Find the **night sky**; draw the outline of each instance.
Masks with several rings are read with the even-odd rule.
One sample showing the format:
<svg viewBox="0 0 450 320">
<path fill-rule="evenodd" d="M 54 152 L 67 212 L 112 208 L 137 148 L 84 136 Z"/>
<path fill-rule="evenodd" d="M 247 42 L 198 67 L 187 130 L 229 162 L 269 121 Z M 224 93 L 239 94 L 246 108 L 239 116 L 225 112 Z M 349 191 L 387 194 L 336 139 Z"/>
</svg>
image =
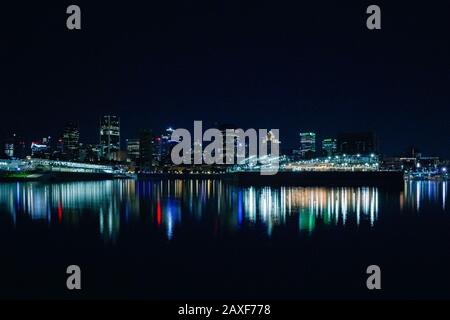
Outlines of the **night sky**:
<svg viewBox="0 0 450 320">
<path fill-rule="evenodd" d="M 1 70 L 0 125 L 3 133 L 18 132 L 30 139 L 59 134 L 67 121 L 76 120 L 80 122 L 81 142 L 98 142 L 98 118 L 103 114 L 120 115 L 122 123 L 122 140 L 136 137 L 140 128 L 150 128 L 157 131 L 169 126 L 191 128 L 194 120 L 203 120 L 207 127 L 215 122 L 232 123 L 244 128 L 279 128 L 283 148 L 298 147 L 298 132 L 315 130 L 319 139 L 345 131 L 374 131 L 379 135 L 382 153 L 393 155 L 402 154 L 409 145 L 417 145 L 424 154 L 450 157 L 449 133 L 450 79 L 450 5 L 443 2 L 379 1 L 204 1 L 146 1 L 141 2 L 61 1 L 57 4 L 47 1 L 19 2 L 15 4 L 2 4 Z M 80 5 L 82 12 L 82 31 L 69 31 L 66 27 L 66 7 L 71 4 Z M 382 14 L 382 30 L 369 31 L 366 27 L 366 7 L 371 4 L 379 4 Z"/>
</svg>

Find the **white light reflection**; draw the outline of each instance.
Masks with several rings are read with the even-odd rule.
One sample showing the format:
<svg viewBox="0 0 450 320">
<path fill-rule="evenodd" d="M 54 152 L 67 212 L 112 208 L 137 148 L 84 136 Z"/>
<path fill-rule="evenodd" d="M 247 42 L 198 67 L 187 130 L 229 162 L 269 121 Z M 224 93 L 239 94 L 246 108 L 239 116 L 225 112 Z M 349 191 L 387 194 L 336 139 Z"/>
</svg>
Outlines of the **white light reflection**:
<svg viewBox="0 0 450 320">
<path fill-rule="evenodd" d="M 9 214 L 11 223 L 15 224 L 20 215 L 32 220 L 46 221 L 49 225 L 62 224 L 72 227 L 81 227 L 89 216 L 96 218 L 98 231 L 105 241 L 115 241 L 123 225 L 135 223 L 149 223 L 163 230 L 162 234 L 170 240 L 176 237 L 177 225 L 182 225 L 183 215 L 188 215 L 192 222 L 210 224 L 210 230 L 219 234 L 221 227 L 236 231 L 246 226 L 262 225 L 267 235 L 272 235 L 280 225 L 293 224 L 301 232 L 311 233 L 319 224 L 325 226 L 348 225 L 376 227 L 381 202 L 399 206 L 400 211 L 407 210 L 417 212 L 432 204 L 446 211 L 448 200 L 448 182 L 430 181 L 408 181 L 403 191 L 393 196 L 372 187 L 348 188 L 294 187 L 269 188 L 249 187 L 244 188 L 228 184 L 218 180 L 193 180 L 149 181 L 118 180 L 114 181 L 82 182 L 51 184 L 29 183 L 8 183 L 0 184 L 0 212 Z"/>
</svg>

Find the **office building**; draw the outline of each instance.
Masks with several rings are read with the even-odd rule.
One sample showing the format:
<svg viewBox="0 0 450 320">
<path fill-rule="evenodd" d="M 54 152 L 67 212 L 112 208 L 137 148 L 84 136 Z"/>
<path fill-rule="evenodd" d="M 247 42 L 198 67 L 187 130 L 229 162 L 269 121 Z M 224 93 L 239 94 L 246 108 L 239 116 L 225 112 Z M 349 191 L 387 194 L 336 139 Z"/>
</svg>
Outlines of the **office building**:
<svg viewBox="0 0 450 320">
<path fill-rule="evenodd" d="M 301 133 L 300 134 L 300 153 L 302 157 L 311 157 L 315 155 L 316 149 L 316 134 L 312 132 L 303 132 Z"/>
<path fill-rule="evenodd" d="M 173 141 L 171 137 L 174 130 L 170 127 L 165 130 L 165 132 L 159 136 L 155 136 L 153 139 L 153 160 L 155 164 L 164 165 L 168 165 L 172 164 L 171 157 L 171 153 L 172 149 L 179 141 Z"/>
<path fill-rule="evenodd" d="M 377 154 L 379 150 L 378 149 L 378 142 L 377 138 L 375 134 L 370 132 L 356 132 L 354 133 L 339 133 L 337 140 L 337 149 L 340 154 L 350 154 L 348 155 L 357 154 L 370 154 L 372 153 Z"/>
<path fill-rule="evenodd" d="M 37 158 L 48 159 L 50 158 L 52 154 L 51 143 L 52 140 L 50 136 L 48 137 L 44 137 L 42 140 L 38 141 L 33 141 L 31 144 L 31 156 Z"/>
<path fill-rule="evenodd" d="M 139 144 L 139 170 L 142 172 L 147 172 L 151 171 L 152 167 L 153 156 L 152 135 L 152 131 L 148 129 L 147 129 L 140 131 Z"/>
<path fill-rule="evenodd" d="M 4 139 L 3 152 L 7 157 L 17 159 L 22 159 L 26 157 L 27 155 L 27 150 L 26 146 L 25 141 L 23 138 L 16 134 L 14 134 Z"/>
<path fill-rule="evenodd" d="M 222 134 L 223 140 L 223 147 L 220 151 L 223 155 L 223 164 L 229 164 L 229 165 L 237 163 L 237 151 L 238 143 L 237 139 L 238 137 L 235 131 L 238 127 L 233 124 L 219 124 L 218 127 Z M 233 142 L 227 144 L 228 141 Z"/>
<path fill-rule="evenodd" d="M 327 138 L 322 140 L 322 149 L 326 154 L 326 156 L 331 156 L 335 154 L 337 150 L 337 140 L 333 138 Z"/>
<path fill-rule="evenodd" d="M 100 144 L 102 147 L 102 157 L 108 160 L 112 160 L 114 153 L 120 151 L 120 117 L 107 115 L 102 117 L 100 121 Z"/>
<path fill-rule="evenodd" d="M 128 139 L 126 140 L 127 146 L 127 160 L 131 162 L 135 162 L 139 159 L 140 151 L 140 143 L 139 139 Z"/>
<path fill-rule="evenodd" d="M 69 122 L 64 126 L 63 141 L 63 151 L 65 155 L 68 160 L 75 160 L 78 158 L 79 146 L 79 135 L 80 137 L 79 127 L 77 122 Z"/>
</svg>

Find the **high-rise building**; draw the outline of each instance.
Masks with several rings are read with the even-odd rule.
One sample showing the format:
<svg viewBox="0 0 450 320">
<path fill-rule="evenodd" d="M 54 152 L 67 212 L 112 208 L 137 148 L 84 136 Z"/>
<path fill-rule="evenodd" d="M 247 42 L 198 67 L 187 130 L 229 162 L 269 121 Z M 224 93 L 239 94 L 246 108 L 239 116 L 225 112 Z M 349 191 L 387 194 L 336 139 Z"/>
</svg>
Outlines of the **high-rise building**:
<svg viewBox="0 0 450 320">
<path fill-rule="evenodd" d="M 140 152 L 140 140 L 138 139 L 128 139 L 126 140 L 127 144 L 127 159 L 132 162 L 136 162 L 139 158 Z"/>
<path fill-rule="evenodd" d="M 179 142 L 177 141 L 173 141 L 172 138 L 172 134 L 174 130 L 170 127 L 168 127 L 162 136 L 161 153 L 161 163 L 164 164 L 172 164 L 171 155 L 172 150 L 174 146 Z"/>
<path fill-rule="evenodd" d="M 312 132 L 304 132 L 300 133 L 300 153 L 302 157 L 304 157 L 310 155 L 314 155 L 316 151 L 316 134 Z"/>
<path fill-rule="evenodd" d="M 280 152 L 280 146 L 281 142 L 279 141 L 279 137 L 276 137 L 274 133 L 270 130 L 267 134 L 267 137 L 263 138 L 263 143 L 267 143 L 267 155 L 275 156 L 274 151 L 275 148 L 279 149 L 278 150 L 278 156 Z"/>
<path fill-rule="evenodd" d="M 152 142 L 152 131 L 148 129 L 147 129 L 140 131 L 139 146 L 139 170 L 142 172 L 150 171 L 152 168 L 153 153 Z"/>
<path fill-rule="evenodd" d="M 222 134 L 223 140 L 223 146 L 222 150 L 223 156 L 223 164 L 237 164 L 237 151 L 238 143 L 237 139 L 238 137 L 235 131 L 238 127 L 233 124 L 219 124 L 218 127 Z M 228 141 L 233 142 L 227 144 Z"/>
<path fill-rule="evenodd" d="M 173 148 L 178 142 L 172 140 L 171 136 L 174 130 L 170 127 L 165 130 L 165 132 L 159 136 L 153 137 L 153 159 L 154 163 L 161 165 L 168 165 L 172 163 L 171 158 L 171 152 Z"/>
<path fill-rule="evenodd" d="M 331 156 L 335 154 L 337 150 L 337 143 L 336 139 L 332 138 L 327 138 L 322 140 L 322 150 L 324 150 L 325 151 L 327 156 Z"/>
<path fill-rule="evenodd" d="M 337 148 L 339 153 L 344 154 L 365 154 L 378 153 L 378 141 L 375 134 L 371 132 L 358 132 L 356 133 L 339 133 L 337 141 Z"/>
<path fill-rule="evenodd" d="M 114 152 L 118 152 L 120 149 L 120 119 L 118 116 L 114 116 L 106 115 L 101 118 L 100 123 L 100 144 L 102 147 L 102 156 L 108 160 L 112 160 Z"/>
<path fill-rule="evenodd" d="M 80 162 L 93 163 L 97 163 L 99 162 L 101 157 L 100 150 L 101 150 L 98 145 L 92 144 L 80 144 L 79 155 L 79 160 Z"/>
<path fill-rule="evenodd" d="M 5 139 L 3 149 L 4 153 L 7 157 L 19 159 L 24 159 L 27 155 L 27 149 L 25 144 L 25 140 L 17 134 L 13 134 Z"/>
<path fill-rule="evenodd" d="M 79 127 L 77 122 L 68 122 L 65 126 L 63 136 L 63 149 L 64 153 L 69 160 L 74 160 L 78 157 L 79 145 L 79 135 L 80 137 Z"/>
</svg>

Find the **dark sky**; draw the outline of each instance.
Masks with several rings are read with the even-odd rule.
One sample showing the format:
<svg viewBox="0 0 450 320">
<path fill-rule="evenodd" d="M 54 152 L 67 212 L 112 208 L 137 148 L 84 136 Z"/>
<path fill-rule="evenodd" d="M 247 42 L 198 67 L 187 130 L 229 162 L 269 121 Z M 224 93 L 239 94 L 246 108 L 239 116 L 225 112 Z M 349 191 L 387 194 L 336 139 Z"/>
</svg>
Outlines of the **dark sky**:
<svg viewBox="0 0 450 320">
<path fill-rule="evenodd" d="M 135 137 L 140 128 L 152 128 L 157 131 L 167 126 L 192 128 L 194 120 L 202 120 L 208 125 L 216 121 L 235 124 L 245 128 L 279 128 L 284 147 L 298 147 L 298 132 L 308 130 L 316 131 L 319 138 L 336 135 L 340 131 L 375 131 L 380 138 L 382 151 L 387 154 L 400 154 L 410 144 L 418 145 L 423 153 L 450 156 L 449 134 L 450 78 L 450 32 L 449 5 L 443 2 L 379 1 L 239 1 L 126 1 L 118 3 L 111 1 L 59 1 L 59 5 L 48 1 L 21 2 L 16 4 L 2 4 L 1 70 L 0 125 L 3 132 L 19 131 L 29 139 L 58 134 L 67 120 L 80 121 L 82 142 L 97 142 L 98 119 L 101 114 L 118 114 L 122 120 L 122 139 Z M 77 3 L 82 9 L 82 31 L 66 30 L 66 7 Z M 366 7 L 377 3 L 382 9 L 382 30 L 371 31 L 366 28 Z"/>
</svg>

